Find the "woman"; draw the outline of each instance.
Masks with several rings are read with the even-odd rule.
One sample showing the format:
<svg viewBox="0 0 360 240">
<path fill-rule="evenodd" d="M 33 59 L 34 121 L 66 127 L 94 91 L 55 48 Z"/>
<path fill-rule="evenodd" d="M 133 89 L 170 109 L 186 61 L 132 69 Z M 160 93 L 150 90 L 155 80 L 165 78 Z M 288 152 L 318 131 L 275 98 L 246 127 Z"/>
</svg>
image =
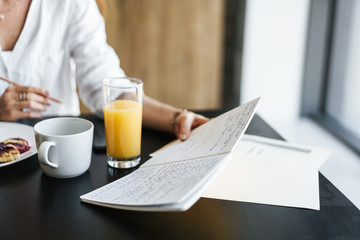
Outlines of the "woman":
<svg viewBox="0 0 360 240">
<path fill-rule="evenodd" d="M 108 76 L 126 76 L 120 66 L 120 62 L 113 49 L 107 44 L 103 19 L 94 0 L 0 0 L 0 77 L 9 79 L 22 86 L 13 86 L 0 80 L 0 121 L 14 121 L 20 118 L 39 118 L 45 115 L 76 115 L 80 114 L 76 86 L 78 86 L 80 98 L 93 112 L 98 113 L 102 111 L 101 100 L 101 80 Z M 165 131 L 173 131 L 177 137 L 183 140 L 187 139 L 192 129 L 208 121 L 206 117 L 184 110 L 178 109 L 145 96 L 143 106 L 143 124 L 148 127 Z M 50 93 L 52 97 L 61 99 L 64 103 L 58 104 L 49 101 Z"/>
</svg>

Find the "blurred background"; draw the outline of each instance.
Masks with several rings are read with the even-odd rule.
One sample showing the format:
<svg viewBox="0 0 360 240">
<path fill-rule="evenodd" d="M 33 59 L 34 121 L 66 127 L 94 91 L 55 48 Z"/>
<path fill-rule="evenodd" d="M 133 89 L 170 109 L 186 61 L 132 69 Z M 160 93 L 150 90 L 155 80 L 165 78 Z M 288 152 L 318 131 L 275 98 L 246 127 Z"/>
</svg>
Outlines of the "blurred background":
<svg viewBox="0 0 360 240">
<path fill-rule="evenodd" d="M 115 50 L 127 75 L 143 80 L 146 94 L 156 99 L 176 106 L 195 110 L 225 108 L 231 108 L 257 97 L 262 97 L 257 113 L 282 135 L 288 141 L 333 149 L 333 154 L 320 170 L 336 186 L 359 208 L 360 204 L 360 192 L 356 190 L 360 184 L 360 109 L 357 104 L 360 100 L 360 67 L 360 32 L 357 28 L 360 24 L 360 1 L 352 0 L 271 0 L 98 0 L 98 5 L 105 19 L 108 42 Z"/>
<path fill-rule="evenodd" d="M 199 109 L 211 109 L 221 107 L 221 85 L 222 79 L 224 16 L 224 0 L 139 0 L 106 0 L 107 6 L 106 27 L 109 44 L 113 47 L 120 58 L 121 66 L 127 75 L 143 80 L 146 94 L 156 99 L 182 108 Z"/>
</svg>

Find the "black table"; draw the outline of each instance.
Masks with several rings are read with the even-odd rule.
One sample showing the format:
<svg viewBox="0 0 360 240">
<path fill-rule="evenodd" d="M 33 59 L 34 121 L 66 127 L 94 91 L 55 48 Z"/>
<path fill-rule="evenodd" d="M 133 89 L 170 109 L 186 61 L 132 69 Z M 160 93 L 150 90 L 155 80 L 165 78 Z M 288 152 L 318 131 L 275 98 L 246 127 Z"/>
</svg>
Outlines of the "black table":
<svg viewBox="0 0 360 240">
<path fill-rule="evenodd" d="M 96 150 L 93 154 L 90 169 L 84 174 L 78 177 L 69 179 L 59 179 L 51 178 L 42 173 L 36 155 L 28 159 L 15 164 L 0 168 L 0 239 L 155 239 L 309 239 L 360 239 L 360 211 L 337 189 L 323 175 L 319 173 L 321 210 L 317 211 L 241 202 L 237 202 L 202 198 L 191 208 L 185 212 L 164 212 L 160 213 L 146 212 L 137 212 L 111 209 L 80 202 L 79 196 L 104 185 L 125 175 L 134 170 L 118 170 L 108 167 L 106 161 L 106 151 Z M 150 153 L 174 139 L 172 135 L 143 128 L 142 147 L 142 163 L 147 160 Z M 246 133 L 279 139 L 283 139 L 274 130 L 256 114 Z M 89 115 L 84 117 L 94 122 L 96 131 L 102 133 L 102 121 L 93 116 Z M 33 125 L 39 120 L 25 120 L 21 122 Z M 219 112 L 205 112 L 208 117 L 216 116 Z"/>
</svg>

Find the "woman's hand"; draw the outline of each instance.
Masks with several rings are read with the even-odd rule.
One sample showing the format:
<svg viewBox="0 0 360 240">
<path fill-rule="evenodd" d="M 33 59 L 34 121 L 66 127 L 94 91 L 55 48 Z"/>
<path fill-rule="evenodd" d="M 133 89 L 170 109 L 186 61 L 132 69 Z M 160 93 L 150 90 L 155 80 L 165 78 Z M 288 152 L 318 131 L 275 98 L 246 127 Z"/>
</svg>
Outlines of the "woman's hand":
<svg viewBox="0 0 360 240">
<path fill-rule="evenodd" d="M 209 121 L 209 119 L 201 115 L 185 110 L 180 110 L 180 109 L 153 99 L 145 95 L 143 105 L 143 126 L 158 130 L 175 133 L 176 136 L 183 141 L 189 138 L 191 131 L 195 128 Z"/>
<path fill-rule="evenodd" d="M 175 134 L 180 140 L 184 141 L 188 139 L 192 130 L 201 125 L 211 120 L 201 115 L 188 111 L 186 109 L 182 111 L 177 113 L 174 117 L 174 123 L 173 121 Z"/>
<path fill-rule="evenodd" d="M 42 112 L 46 111 L 46 106 L 50 105 L 47 99 L 50 96 L 47 90 L 43 88 L 28 86 L 9 86 L 0 98 L 0 121 L 14 121 L 21 118 L 38 118 L 42 117 Z"/>
</svg>

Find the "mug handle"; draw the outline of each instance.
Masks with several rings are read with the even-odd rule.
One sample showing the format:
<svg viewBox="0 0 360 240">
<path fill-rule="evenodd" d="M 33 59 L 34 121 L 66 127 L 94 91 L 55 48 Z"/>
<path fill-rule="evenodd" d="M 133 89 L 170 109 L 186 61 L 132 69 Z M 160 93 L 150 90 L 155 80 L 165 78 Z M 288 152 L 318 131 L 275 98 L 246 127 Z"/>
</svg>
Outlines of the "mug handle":
<svg viewBox="0 0 360 240">
<path fill-rule="evenodd" d="M 54 168 L 57 168 L 58 166 L 57 164 L 49 161 L 48 156 L 48 152 L 50 148 L 51 147 L 57 145 L 54 143 L 56 142 L 46 141 L 42 143 L 41 144 L 39 148 L 38 155 L 40 163 L 47 165 Z"/>
</svg>

